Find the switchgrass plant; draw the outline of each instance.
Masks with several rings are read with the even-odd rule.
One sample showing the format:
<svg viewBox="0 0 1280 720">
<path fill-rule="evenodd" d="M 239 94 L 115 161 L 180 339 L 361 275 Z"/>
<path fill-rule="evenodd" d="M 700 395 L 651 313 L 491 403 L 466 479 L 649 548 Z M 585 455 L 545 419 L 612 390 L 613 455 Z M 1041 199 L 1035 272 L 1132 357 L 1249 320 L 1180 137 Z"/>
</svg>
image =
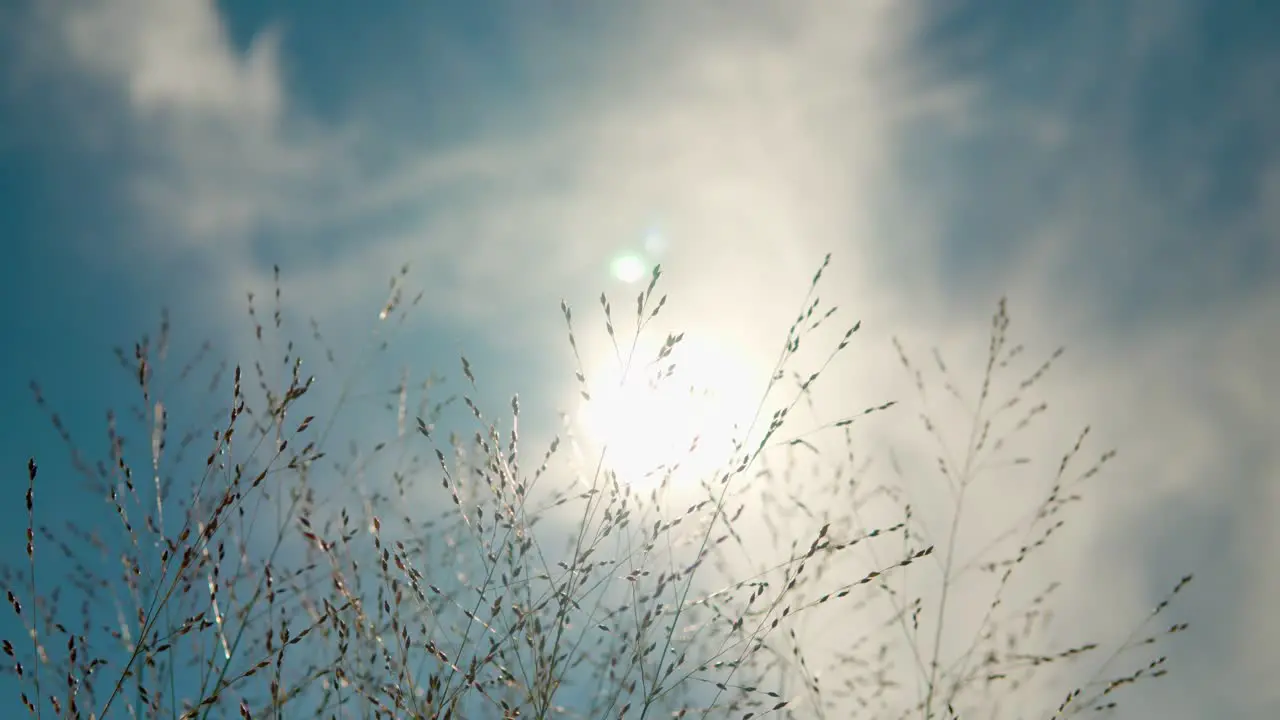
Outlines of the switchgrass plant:
<svg viewBox="0 0 1280 720">
<path fill-rule="evenodd" d="M 33 383 L 33 396 L 69 449 L 66 471 L 48 477 L 33 458 L 25 471 L 26 547 L 10 555 L 2 575 L 11 612 L 3 628 L 14 699 L 36 717 L 254 718 L 1065 717 L 1117 708 L 1127 691 L 1167 672 L 1154 647 L 1185 624 L 1156 625 L 1189 576 L 1121 641 L 1059 643 L 1045 623 L 1058 584 L 1027 592 L 1020 582 L 1113 453 L 1085 463 L 1086 433 L 1044 475 L 1045 487 L 1024 516 L 992 532 L 974 554 L 960 552 L 976 486 L 1000 463 L 1040 467 L 1011 453 L 1014 442 L 1046 409 L 1028 398 L 1052 362 L 1017 377 L 1022 348 L 1007 340 L 1009 318 L 1002 302 L 993 318 L 985 369 L 971 397 L 935 355 L 940 382 L 970 420 L 958 452 L 926 413 L 924 430 L 939 446 L 937 471 L 911 481 L 934 483 L 952 505 L 942 524 L 923 520 L 902 473 L 873 478 L 858 428 L 905 407 L 883 398 L 841 418 L 792 429 L 857 336 L 858 322 L 842 326 L 821 346 L 840 313 L 817 300 L 825 260 L 780 344 L 754 416 L 718 470 L 684 481 L 677 463 L 643 486 L 620 479 L 606 447 L 590 447 L 567 421 L 543 448 L 524 450 L 518 396 L 491 417 L 478 398 L 483 383 L 464 356 L 452 395 L 444 378 L 401 370 L 393 382 L 378 376 L 422 294 L 410 299 L 407 267 L 395 274 L 370 347 L 346 358 L 349 342 L 331 345 L 314 318 L 298 329 L 286 318 L 278 276 L 268 308 L 250 294 L 248 310 L 257 355 L 217 364 L 207 344 L 186 364 L 169 363 L 170 322 L 117 357 L 140 402 L 107 420 L 107 453 L 94 459 Z M 669 333 L 652 358 L 638 352 L 666 304 L 657 267 L 623 318 L 602 295 L 605 332 L 624 371 L 676 383 L 683 334 Z M 59 519 L 60 502 L 74 492 L 93 499 L 97 522 Z M 898 343 L 901 363 L 924 401 L 927 375 Z M 1059 666 L 1073 669 L 1051 696 L 1032 681 Z M 579 358 L 574 312 L 562 303 L 570 348 Z M 590 399 L 587 369 L 573 368 L 584 399 Z M 372 411 L 389 414 L 383 435 Z"/>
</svg>

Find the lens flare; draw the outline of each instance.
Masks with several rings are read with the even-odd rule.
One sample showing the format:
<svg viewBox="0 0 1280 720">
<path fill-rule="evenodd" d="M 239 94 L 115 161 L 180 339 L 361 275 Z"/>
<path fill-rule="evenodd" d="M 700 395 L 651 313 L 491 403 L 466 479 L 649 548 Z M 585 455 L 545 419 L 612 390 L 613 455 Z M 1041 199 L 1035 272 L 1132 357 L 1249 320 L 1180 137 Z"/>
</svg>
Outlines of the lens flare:
<svg viewBox="0 0 1280 720">
<path fill-rule="evenodd" d="M 648 270 L 643 259 L 636 254 L 627 254 L 615 258 L 611 264 L 611 273 L 617 279 L 628 284 L 632 284 L 646 276 Z"/>
</svg>

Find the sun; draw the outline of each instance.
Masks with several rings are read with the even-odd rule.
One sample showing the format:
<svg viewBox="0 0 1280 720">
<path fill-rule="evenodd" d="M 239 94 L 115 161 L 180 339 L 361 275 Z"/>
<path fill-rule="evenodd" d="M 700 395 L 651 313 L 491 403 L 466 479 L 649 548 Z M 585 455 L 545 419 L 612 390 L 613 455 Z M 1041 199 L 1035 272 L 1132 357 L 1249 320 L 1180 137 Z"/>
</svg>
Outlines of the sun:
<svg viewBox="0 0 1280 720">
<path fill-rule="evenodd" d="M 657 352 L 637 352 L 629 369 L 612 352 L 587 369 L 591 399 L 582 401 L 577 418 L 588 448 L 622 481 L 636 487 L 654 486 L 669 474 L 673 485 L 704 479 L 728 466 L 734 454 L 734 444 L 748 427 L 755 412 L 760 388 L 743 353 L 733 352 L 710 340 L 685 339 L 662 362 L 651 363 Z"/>
</svg>

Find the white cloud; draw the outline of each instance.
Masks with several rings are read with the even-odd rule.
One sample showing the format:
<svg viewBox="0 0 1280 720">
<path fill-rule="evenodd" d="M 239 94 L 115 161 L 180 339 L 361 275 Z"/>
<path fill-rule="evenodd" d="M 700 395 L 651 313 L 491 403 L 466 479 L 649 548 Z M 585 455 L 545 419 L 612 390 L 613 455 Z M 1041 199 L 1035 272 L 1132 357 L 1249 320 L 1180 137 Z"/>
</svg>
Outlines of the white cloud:
<svg viewBox="0 0 1280 720">
<path fill-rule="evenodd" d="M 338 131 L 319 130 L 303 118 L 289 119 L 280 58 L 280 34 L 272 27 L 259 32 L 245 50 L 234 46 L 218 5 L 211 0 L 112 0 L 108 2 L 57 1 L 38 5 L 24 43 L 27 70 L 44 81 L 77 87 L 81 103 L 65 103 L 72 111 L 66 125 L 92 144 L 128 148 L 129 163 L 120 169 L 121 180 L 142 212 L 139 222 L 164 247 L 180 251 L 215 243 L 228 256 L 245 252 L 245 236 L 288 218 L 304 185 L 334 162 L 332 156 L 343 141 Z"/>
<path fill-rule="evenodd" d="M 244 55 L 233 47 L 216 3 L 212 0 L 186 0 L 178 3 L 153 0 L 115 0 L 106 3 L 88 2 L 63 3 L 61 21 L 70 58 L 86 72 L 97 74 L 103 81 L 123 88 L 132 108 L 144 117 L 167 113 L 210 118 L 267 129 L 278 123 L 284 103 L 279 66 L 278 38 L 273 32 L 261 33 Z"/>
</svg>

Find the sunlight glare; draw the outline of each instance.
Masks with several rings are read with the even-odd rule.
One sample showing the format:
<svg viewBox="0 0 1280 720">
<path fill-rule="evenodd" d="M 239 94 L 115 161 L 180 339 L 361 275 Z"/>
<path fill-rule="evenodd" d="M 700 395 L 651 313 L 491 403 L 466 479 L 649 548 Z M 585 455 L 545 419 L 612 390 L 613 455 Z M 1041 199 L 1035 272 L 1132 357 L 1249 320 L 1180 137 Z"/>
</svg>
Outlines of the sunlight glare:
<svg viewBox="0 0 1280 720">
<path fill-rule="evenodd" d="M 637 360 L 624 380 L 622 368 L 612 354 L 589 370 L 588 377 L 592 378 L 592 400 L 582 402 L 579 420 L 593 458 L 605 451 L 605 466 L 617 473 L 619 479 L 633 486 L 652 486 L 660 482 L 666 469 L 680 465 L 672 477 L 673 484 L 704 479 L 728 463 L 733 454 L 733 443 L 749 424 L 757 404 L 759 389 L 748 362 L 715 344 L 686 337 L 667 358 L 657 365 L 649 362 L 657 354 L 637 352 Z M 696 449 L 689 451 L 695 436 L 698 440 Z"/>
</svg>

